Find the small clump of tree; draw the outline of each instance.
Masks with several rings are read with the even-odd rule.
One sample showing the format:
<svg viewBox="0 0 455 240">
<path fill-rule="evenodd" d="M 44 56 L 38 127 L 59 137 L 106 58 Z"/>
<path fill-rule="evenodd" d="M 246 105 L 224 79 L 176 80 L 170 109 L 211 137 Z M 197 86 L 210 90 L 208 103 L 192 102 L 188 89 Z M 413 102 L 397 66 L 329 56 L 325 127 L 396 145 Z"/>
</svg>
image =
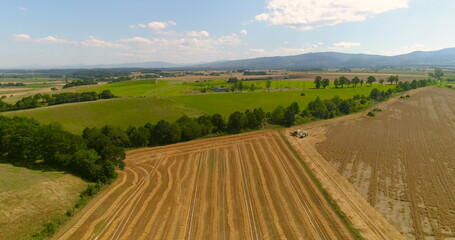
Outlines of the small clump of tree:
<svg viewBox="0 0 455 240">
<path fill-rule="evenodd" d="M 115 98 L 115 94 L 112 94 L 110 90 L 105 90 L 100 93 L 92 92 L 70 92 L 55 94 L 43 94 L 39 93 L 33 96 L 25 97 L 19 100 L 14 104 L 10 104 L 5 102 L 0 99 L 0 112 L 27 109 L 49 106 L 69 103 L 91 101 L 95 101 L 101 99 L 106 99 Z"/>
<path fill-rule="evenodd" d="M 16 117 L 11 118 L 0 116 L 0 161 L 5 162 L 29 166 L 34 165 L 45 165 L 60 170 L 67 171 L 90 181 L 108 183 L 115 179 L 117 175 L 115 171 L 118 168 L 123 169 L 125 154 L 123 149 L 124 145 L 116 140 L 116 134 L 110 134 L 109 130 L 88 129 L 84 130 L 83 136 L 74 135 L 62 129 L 61 125 L 57 124 L 53 124 L 43 125 L 32 119 Z M 118 135 L 123 131 L 116 130 Z"/>
</svg>

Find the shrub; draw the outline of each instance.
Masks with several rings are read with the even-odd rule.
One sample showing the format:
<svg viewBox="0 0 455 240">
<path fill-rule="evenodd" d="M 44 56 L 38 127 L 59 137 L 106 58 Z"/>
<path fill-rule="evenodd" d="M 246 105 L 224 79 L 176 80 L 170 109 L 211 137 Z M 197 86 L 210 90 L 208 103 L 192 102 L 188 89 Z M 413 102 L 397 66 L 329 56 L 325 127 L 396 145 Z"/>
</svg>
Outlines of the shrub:
<svg viewBox="0 0 455 240">
<path fill-rule="evenodd" d="M 377 115 L 373 112 L 371 111 L 369 111 L 367 115 L 367 116 L 374 117 Z"/>
</svg>

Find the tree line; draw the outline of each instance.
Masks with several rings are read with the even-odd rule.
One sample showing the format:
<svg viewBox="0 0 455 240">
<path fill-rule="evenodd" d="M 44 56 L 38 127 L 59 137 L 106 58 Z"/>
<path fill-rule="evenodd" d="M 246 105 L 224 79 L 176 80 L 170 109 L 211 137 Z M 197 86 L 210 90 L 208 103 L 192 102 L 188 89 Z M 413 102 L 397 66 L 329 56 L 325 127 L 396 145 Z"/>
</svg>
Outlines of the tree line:
<svg viewBox="0 0 455 240">
<path fill-rule="evenodd" d="M 6 103 L 0 99 L 0 112 L 18 110 L 35 108 L 55 105 L 69 103 L 91 101 L 95 101 L 101 99 L 108 99 L 116 97 L 109 90 L 105 90 L 100 93 L 92 92 L 71 92 L 55 94 L 42 94 L 40 93 L 20 99 L 14 104 Z"/>
<path fill-rule="evenodd" d="M 72 81 L 68 83 L 67 83 L 62 87 L 64 88 L 68 88 L 77 86 L 90 85 L 94 85 L 99 84 L 95 81 L 91 80 L 75 80 L 77 81 Z"/>
<path fill-rule="evenodd" d="M 336 88 L 351 87 L 355 88 L 358 85 L 363 86 L 363 84 L 367 84 L 371 87 L 373 83 L 377 82 L 377 79 L 373 76 L 369 76 L 366 81 L 363 80 L 356 76 L 351 79 L 348 78 L 344 76 L 340 76 L 342 77 L 336 78 L 334 79 L 333 84 Z M 324 89 L 329 86 L 331 81 L 327 78 L 323 78 L 320 76 L 316 76 L 314 82 L 315 86 L 317 89 L 324 88 Z M 387 78 L 387 82 L 391 84 L 395 83 L 396 84 L 401 81 L 400 80 L 399 75 L 392 75 Z M 384 79 L 380 79 L 379 82 L 382 85 L 385 81 Z"/>
<path fill-rule="evenodd" d="M 2 83 L 1 82 L 0 87 L 21 87 L 26 85 L 24 83 L 16 82 L 9 82 L 7 83 Z"/>
</svg>

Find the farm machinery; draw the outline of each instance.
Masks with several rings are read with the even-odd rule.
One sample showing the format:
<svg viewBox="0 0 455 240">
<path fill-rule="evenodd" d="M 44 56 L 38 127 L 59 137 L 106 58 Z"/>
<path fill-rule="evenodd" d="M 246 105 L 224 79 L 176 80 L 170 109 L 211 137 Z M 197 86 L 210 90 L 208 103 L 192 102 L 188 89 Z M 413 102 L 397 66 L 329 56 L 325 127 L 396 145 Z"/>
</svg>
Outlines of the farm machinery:
<svg viewBox="0 0 455 240">
<path fill-rule="evenodd" d="M 292 133 L 291 131 L 291 135 L 297 137 L 302 138 L 304 138 L 310 135 L 306 132 L 301 131 L 300 129 L 298 129 L 294 130 Z"/>
</svg>

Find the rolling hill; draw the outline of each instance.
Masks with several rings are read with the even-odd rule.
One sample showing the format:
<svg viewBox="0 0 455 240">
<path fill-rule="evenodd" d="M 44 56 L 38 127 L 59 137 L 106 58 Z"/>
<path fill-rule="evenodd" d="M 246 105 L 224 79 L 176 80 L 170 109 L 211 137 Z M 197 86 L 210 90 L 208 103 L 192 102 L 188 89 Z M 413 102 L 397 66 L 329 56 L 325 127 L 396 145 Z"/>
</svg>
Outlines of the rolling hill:
<svg viewBox="0 0 455 240">
<path fill-rule="evenodd" d="M 455 48 L 441 49 L 443 50 L 423 52 L 425 51 L 418 51 L 406 54 L 391 56 L 387 56 L 363 54 L 353 54 L 333 52 L 328 52 L 310 53 L 292 56 L 272 57 L 265 57 L 212 63 L 200 65 L 192 66 L 192 68 L 209 69 L 305 69 L 314 68 L 363 67 L 397 67 L 424 66 L 432 67 L 436 66 L 451 67 L 455 67 Z"/>
</svg>

